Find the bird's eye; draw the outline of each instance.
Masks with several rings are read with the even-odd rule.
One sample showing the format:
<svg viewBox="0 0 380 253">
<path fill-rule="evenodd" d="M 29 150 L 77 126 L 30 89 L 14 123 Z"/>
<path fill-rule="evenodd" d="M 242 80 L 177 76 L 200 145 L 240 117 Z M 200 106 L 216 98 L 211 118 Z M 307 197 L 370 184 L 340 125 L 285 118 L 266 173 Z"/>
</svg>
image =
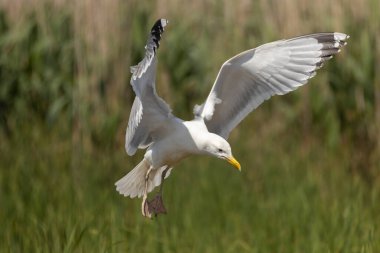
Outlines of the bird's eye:
<svg viewBox="0 0 380 253">
<path fill-rule="evenodd" d="M 223 152 L 223 150 L 219 148 L 218 151 L 219 152 Z"/>
</svg>

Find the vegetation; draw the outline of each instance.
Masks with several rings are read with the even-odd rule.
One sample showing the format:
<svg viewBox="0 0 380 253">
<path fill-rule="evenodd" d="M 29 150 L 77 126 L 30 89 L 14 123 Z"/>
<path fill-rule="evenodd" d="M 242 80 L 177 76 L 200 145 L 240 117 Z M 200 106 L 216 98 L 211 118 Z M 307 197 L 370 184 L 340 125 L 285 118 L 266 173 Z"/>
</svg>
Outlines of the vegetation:
<svg viewBox="0 0 380 253">
<path fill-rule="evenodd" d="M 25 0 L 23 1 L 0 1 L 0 252 L 369 252 L 380 252 L 380 47 L 380 2 L 376 0 L 264 1 L 196 1 L 160 0 L 153 4 L 147 1 Z M 179 117 L 191 119 L 193 105 L 205 99 L 221 64 L 236 53 L 269 41 L 320 31 L 340 31 L 350 34 L 349 44 L 336 58 L 328 63 L 307 86 L 287 96 L 273 98 L 260 107 L 233 132 L 230 140 L 235 155 L 243 166 L 241 175 L 221 161 L 205 157 L 195 157 L 180 164 L 165 184 L 164 197 L 169 213 L 154 220 L 143 219 L 140 213 L 140 200 L 122 198 L 115 190 L 113 184 L 138 163 L 144 152 L 129 158 L 124 151 L 124 132 L 134 95 L 129 85 L 129 67 L 141 59 L 147 32 L 158 17 L 167 17 L 169 22 L 160 47 L 157 83 L 159 94 L 166 99 Z"/>
</svg>

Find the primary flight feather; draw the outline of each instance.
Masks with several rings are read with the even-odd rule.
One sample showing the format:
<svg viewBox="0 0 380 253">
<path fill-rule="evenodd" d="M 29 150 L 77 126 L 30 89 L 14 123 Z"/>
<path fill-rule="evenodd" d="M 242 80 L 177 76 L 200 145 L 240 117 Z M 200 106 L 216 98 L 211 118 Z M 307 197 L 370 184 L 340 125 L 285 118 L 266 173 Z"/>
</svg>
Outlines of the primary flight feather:
<svg viewBox="0 0 380 253">
<path fill-rule="evenodd" d="M 195 118 L 190 121 L 185 121 L 174 116 L 165 101 L 157 95 L 155 87 L 157 52 L 162 34 L 169 21 L 160 18 L 153 26 L 145 48 L 145 57 L 138 65 L 131 67 L 131 84 L 136 96 L 131 111 L 127 129 L 125 147 L 128 154 L 133 156 L 138 148 L 147 150 L 142 161 L 131 171 L 115 184 L 117 191 L 125 196 L 136 197 L 143 197 L 142 208 L 142 214 L 147 217 L 166 212 L 162 199 L 162 192 L 163 180 L 168 177 L 174 165 L 186 157 L 196 154 L 210 155 L 227 161 L 240 170 L 240 164 L 232 155 L 231 148 L 227 140 L 230 133 L 248 114 L 266 100 L 275 95 L 283 95 L 294 90 L 308 82 L 315 74 L 317 69 L 321 68 L 324 62 L 330 59 L 345 45 L 349 36 L 342 33 L 320 33 L 307 35 L 290 39 L 275 41 L 241 53 L 228 60 L 222 65 L 215 82 L 205 102 L 194 107 Z M 151 200 L 147 200 L 147 194 L 161 184 L 158 195 Z"/>
</svg>

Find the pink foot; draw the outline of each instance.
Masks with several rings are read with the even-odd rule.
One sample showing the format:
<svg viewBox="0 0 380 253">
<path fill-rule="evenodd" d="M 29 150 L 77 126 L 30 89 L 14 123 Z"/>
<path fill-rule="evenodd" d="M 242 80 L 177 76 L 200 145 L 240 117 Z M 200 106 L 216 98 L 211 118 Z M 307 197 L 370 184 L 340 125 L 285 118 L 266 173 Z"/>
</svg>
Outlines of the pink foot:
<svg viewBox="0 0 380 253">
<path fill-rule="evenodd" d="M 153 213 L 155 217 L 156 216 L 159 214 L 166 214 L 167 212 L 165 207 L 163 203 L 162 196 L 159 194 L 158 194 L 151 200 L 147 200 L 144 202 L 143 203 L 143 216 L 150 218 L 152 217 L 152 215 Z"/>
</svg>

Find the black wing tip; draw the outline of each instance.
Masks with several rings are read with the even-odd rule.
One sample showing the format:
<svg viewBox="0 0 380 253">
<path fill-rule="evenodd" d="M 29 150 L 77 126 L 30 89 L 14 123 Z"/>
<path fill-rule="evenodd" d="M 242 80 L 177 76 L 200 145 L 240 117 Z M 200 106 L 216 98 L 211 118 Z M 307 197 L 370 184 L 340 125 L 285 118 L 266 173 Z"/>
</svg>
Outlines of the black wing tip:
<svg viewBox="0 0 380 253">
<path fill-rule="evenodd" d="M 334 36 L 329 40 L 331 41 L 325 41 L 319 42 L 323 44 L 322 53 L 322 59 L 321 59 L 323 62 L 331 59 L 333 56 L 341 51 L 341 48 L 347 45 L 347 40 L 351 37 L 348 35 L 343 33 L 335 32 L 330 35 Z"/>
<path fill-rule="evenodd" d="M 169 20 L 161 18 L 163 19 L 158 19 L 153 26 L 151 30 L 152 34 L 154 32 L 157 32 L 162 33 L 164 30 L 164 26 L 165 28 L 168 23 L 168 21 Z"/>
<path fill-rule="evenodd" d="M 350 36 L 344 33 L 336 32 L 332 32 L 330 33 L 323 33 L 315 34 L 315 39 L 317 39 L 319 43 L 327 43 L 336 42 L 340 44 L 340 46 L 344 46 L 347 44 L 347 40 L 351 37 Z"/>
<path fill-rule="evenodd" d="M 168 20 L 166 19 L 158 19 L 153 26 L 151 30 L 151 39 L 154 43 L 155 44 L 154 53 L 158 47 L 159 49 L 159 42 L 161 38 L 161 36 L 164 31 L 164 29 L 168 23 Z"/>
<path fill-rule="evenodd" d="M 294 38 L 289 39 L 289 41 L 300 39 L 309 38 L 313 38 L 317 40 L 318 40 L 319 43 L 324 43 L 335 42 L 333 41 L 339 42 L 343 44 L 351 37 L 347 34 L 339 32 L 324 32 L 322 33 L 314 33 L 296 37 Z"/>
<path fill-rule="evenodd" d="M 153 26 L 151 30 L 151 34 L 153 38 L 153 40 L 157 48 L 159 48 L 159 42 L 161 38 L 162 33 L 164 32 L 164 28 L 167 26 L 168 22 L 168 20 L 166 19 L 158 19 Z"/>
<path fill-rule="evenodd" d="M 156 21 L 151 30 L 151 32 L 146 44 L 145 48 L 146 52 L 145 58 L 137 65 L 130 68 L 130 70 L 133 75 L 132 74 L 132 79 L 135 80 L 141 77 L 146 71 L 155 55 L 157 50 L 159 47 L 159 42 L 161 38 L 161 36 L 164 31 L 164 27 L 168 24 L 168 20 L 166 19 L 160 19 Z"/>
</svg>

